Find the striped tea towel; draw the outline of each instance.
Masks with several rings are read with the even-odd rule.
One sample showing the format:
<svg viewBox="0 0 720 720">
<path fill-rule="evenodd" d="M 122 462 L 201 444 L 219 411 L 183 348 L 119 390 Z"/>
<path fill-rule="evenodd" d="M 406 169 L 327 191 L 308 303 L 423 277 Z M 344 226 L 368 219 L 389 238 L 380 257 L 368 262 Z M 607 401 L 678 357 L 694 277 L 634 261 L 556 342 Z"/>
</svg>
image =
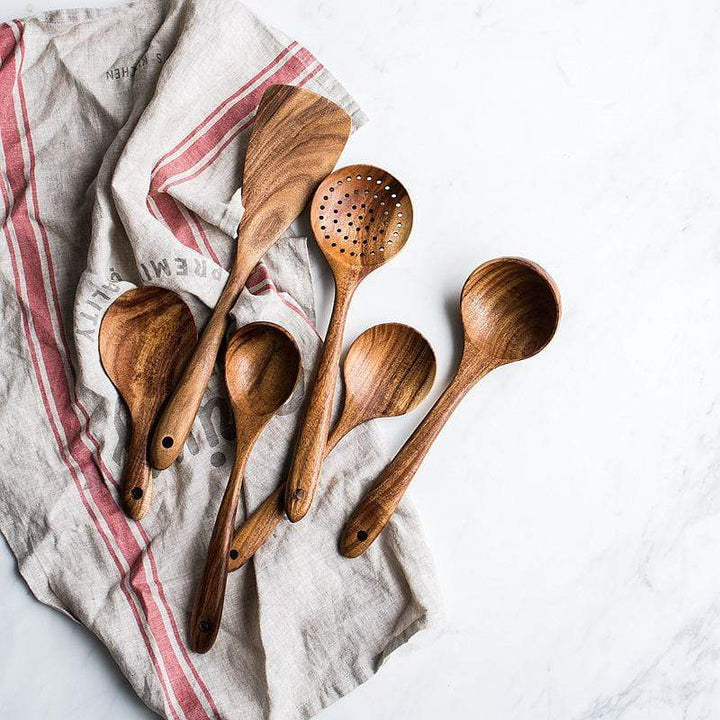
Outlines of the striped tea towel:
<svg viewBox="0 0 720 720">
<path fill-rule="evenodd" d="M 439 602 L 430 558 L 413 508 L 406 501 L 381 539 L 359 560 L 347 561 L 335 549 L 344 519 L 387 459 L 374 426 L 367 426 L 348 436 L 325 463 L 321 494 L 311 516 L 297 526 L 282 525 L 253 562 L 230 577 L 221 631 L 213 651 L 202 656 L 187 651 L 188 614 L 213 523 L 233 458 L 233 422 L 219 372 L 213 378 L 180 461 L 157 477 L 152 511 L 140 524 L 129 520 L 120 509 L 117 488 L 124 461 L 128 421 L 123 405 L 98 361 L 98 328 L 105 310 L 121 292 L 141 284 L 163 285 L 182 294 L 202 327 L 224 283 L 242 207 L 238 187 L 249 126 L 263 91 L 274 82 L 304 85 L 344 106 L 357 127 L 365 118 L 351 97 L 307 50 L 261 22 L 234 0 L 142 0 L 115 9 L 62 11 L 0 25 L 0 264 L 3 351 L 0 355 L 0 526 L 36 598 L 72 617 L 100 637 L 139 696 L 156 712 L 167 718 L 308 718 L 371 676 L 387 654 L 436 617 Z M 313 298 L 304 239 L 287 236 L 258 264 L 234 312 L 237 323 L 267 318 L 287 327 L 301 346 L 305 379 L 310 374 L 320 341 L 314 329 Z M 250 459 L 239 516 L 247 516 L 284 477 L 304 384 L 261 437 Z"/>
</svg>

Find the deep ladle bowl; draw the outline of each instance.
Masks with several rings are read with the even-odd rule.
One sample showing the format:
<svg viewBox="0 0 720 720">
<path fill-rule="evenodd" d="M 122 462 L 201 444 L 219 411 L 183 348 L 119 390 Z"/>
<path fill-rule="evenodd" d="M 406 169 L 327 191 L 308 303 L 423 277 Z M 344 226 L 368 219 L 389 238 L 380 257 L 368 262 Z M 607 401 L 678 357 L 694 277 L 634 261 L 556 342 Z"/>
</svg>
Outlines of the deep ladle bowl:
<svg viewBox="0 0 720 720">
<path fill-rule="evenodd" d="M 552 278 L 537 264 L 521 258 L 500 258 L 479 266 L 467 279 L 462 292 L 461 309 L 466 343 L 470 344 L 485 357 L 497 360 L 496 366 L 528 358 L 540 352 L 551 340 L 556 330 L 561 314 L 560 294 Z"/>
</svg>

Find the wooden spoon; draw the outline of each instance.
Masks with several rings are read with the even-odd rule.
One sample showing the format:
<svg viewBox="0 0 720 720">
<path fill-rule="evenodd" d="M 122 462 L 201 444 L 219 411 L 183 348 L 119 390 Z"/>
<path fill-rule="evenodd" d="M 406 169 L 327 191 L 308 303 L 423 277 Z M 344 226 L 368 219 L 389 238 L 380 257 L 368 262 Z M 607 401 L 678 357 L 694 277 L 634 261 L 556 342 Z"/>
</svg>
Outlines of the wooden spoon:
<svg viewBox="0 0 720 720">
<path fill-rule="evenodd" d="M 464 329 L 464 350 L 456 375 L 425 418 L 381 475 L 377 483 L 360 502 L 346 526 L 340 542 L 341 553 L 347 557 L 356 557 L 365 551 L 381 532 L 392 515 L 435 438 L 468 390 L 486 374 L 497 367 L 533 356 L 545 347 L 554 335 L 561 313 L 560 296 L 555 284 L 544 270 L 532 262 L 516 258 L 500 258 L 481 265 L 468 278 L 462 291 L 461 310 Z"/>
<path fill-rule="evenodd" d="M 152 465 L 159 469 L 167 468 L 178 456 L 190 431 L 212 372 L 221 341 L 226 331 L 228 313 L 235 303 L 252 269 L 281 234 L 302 211 L 318 184 L 333 169 L 350 133 L 350 117 L 334 103 L 309 91 L 285 85 L 274 85 L 264 93 L 257 112 L 245 159 L 242 192 L 245 211 L 238 229 L 236 256 L 230 276 L 178 385 L 157 426 L 151 448 Z"/>
<path fill-rule="evenodd" d="M 310 508 L 318 480 L 331 419 L 332 402 L 339 371 L 339 360 L 346 317 L 351 299 L 360 282 L 370 273 L 395 255 L 406 244 L 412 225 L 413 209 L 405 188 L 395 178 L 385 171 L 369 165 L 355 165 L 338 170 L 323 181 L 314 196 L 311 208 L 311 223 L 314 235 L 333 272 L 335 283 L 335 301 L 324 345 L 295 449 L 294 457 L 287 485 L 285 504 L 288 517 L 293 523 L 303 518 Z"/>
<path fill-rule="evenodd" d="M 150 432 L 158 411 L 171 392 L 196 341 L 197 335 L 193 317 L 187 305 L 171 290 L 149 286 L 133 289 L 123 294 L 112 303 L 103 318 L 99 333 L 99 350 L 103 368 L 127 405 L 131 417 L 132 433 L 128 457 L 123 474 L 121 497 L 125 511 L 132 519 L 139 520 L 146 514 L 152 499 L 152 477 L 147 458 L 147 449 Z"/>
<path fill-rule="evenodd" d="M 349 349 L 344 362 L 345 397 L 343 410 L 326 444 L 325 458 L 346 434 L 359 425 L 374 418 L 399 416 L 408 413 L 424 400 L 433 384 L 436 367 L 435 356 L 428 342 L 414 328 L 398 323 L 375 325 L 361 334 Z M 227 570 L 233 571 L 247 562 L 265 542 L 285 516 L 284 505 L 285 484 L 271 494 L 236 532 L 231 546 Z"/>
<path fill-rule="evenodd" d="M 291 336 L 281 327 L 268 323 L 254 323 L 245 326 L 234 334 L 228 345 L 225 362 L 225 376 L 236 425 L 236 457 L 218 513 L 208 549 L 202 578 L 191 614 L 190 641 L 193 650 L 204 653 L 212 647 L 219 629 L 223 608 L 227 576 L 227 556 L 232 537 L 243 475 L 249 455 L 262 430 L 275 413 L 289 399 L 297 380 L 300 367 L 300 354 Z"/>
</svg>

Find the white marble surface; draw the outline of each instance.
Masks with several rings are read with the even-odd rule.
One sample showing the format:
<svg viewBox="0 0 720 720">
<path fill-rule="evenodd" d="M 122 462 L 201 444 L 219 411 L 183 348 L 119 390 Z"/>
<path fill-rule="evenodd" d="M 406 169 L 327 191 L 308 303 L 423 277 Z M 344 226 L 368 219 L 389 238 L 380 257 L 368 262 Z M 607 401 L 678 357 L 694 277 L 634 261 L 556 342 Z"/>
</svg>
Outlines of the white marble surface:
<svg viewBox="0 0 720 720">
<path fill-rule="evenodd" d="M 436 397 L 458 359 L 456 304 L 462 281 L 478 263 L 503 253 L 536 259 L 554 275 L 563 294 L 565 314 L 557 338 L 537 359 L 494 372 L 466 399 L 434 447 L 410 490 L 422 514 L 446 598 L 447 622 L 443 630 L 419 636 L 394 655 L 375 678 L 321 715 L 324 720 L 415 718 L 697 720 L 720 717 L 720 482 L 720 6 L 714 1 L 624 0 L 467 0 L 342 3 L 325 0 L 247 0 L 251 8 L 307 45 L 353 92 L 372 119 L 350 143 L 344 160 L 376 162 L 395 172 L 409 188 L 417 211 L 413 237 L 394 264 L 370 277 L 360 289 L 349 322 L 348 339 L 375 322 L 397 320 L 413 324 L 431 340 L 440 361 Z M 119 719 L 150 716 L 132 694 L 99 643 L 74 624 L 32 600 L 4 543 L 0 548 L 0 615 L 4 620 L 0 658 L 0 718 Z M 64 0 L 1 0 L 2 20 L 64 5 Z M 421 415 L 417 414 L 384 425 L 398 447 Z M 320 264 L 323 318 L 329 314 L 328 280 Z"/>
</svg>

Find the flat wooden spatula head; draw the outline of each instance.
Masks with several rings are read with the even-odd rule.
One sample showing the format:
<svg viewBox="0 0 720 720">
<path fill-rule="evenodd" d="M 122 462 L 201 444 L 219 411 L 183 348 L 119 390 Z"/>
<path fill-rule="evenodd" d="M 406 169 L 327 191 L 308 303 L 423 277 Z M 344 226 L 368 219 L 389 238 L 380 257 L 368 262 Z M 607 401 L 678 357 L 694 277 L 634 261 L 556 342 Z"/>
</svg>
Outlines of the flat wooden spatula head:
<svg viewBox="0 0 720 720">
<path fill-rule="evenodd" d="M 262 215 L 265 222 L 269 221 L 282 232 L 301 213 L 318 184 L 332 171 L 345 145 L 351 130 L 350 116 L 333 102 L 311 91 L 287 85 L 273 85 L 264 93 L 257 112 L 244 163 L 242 198 L 246 215 Z"/>
</svg>

